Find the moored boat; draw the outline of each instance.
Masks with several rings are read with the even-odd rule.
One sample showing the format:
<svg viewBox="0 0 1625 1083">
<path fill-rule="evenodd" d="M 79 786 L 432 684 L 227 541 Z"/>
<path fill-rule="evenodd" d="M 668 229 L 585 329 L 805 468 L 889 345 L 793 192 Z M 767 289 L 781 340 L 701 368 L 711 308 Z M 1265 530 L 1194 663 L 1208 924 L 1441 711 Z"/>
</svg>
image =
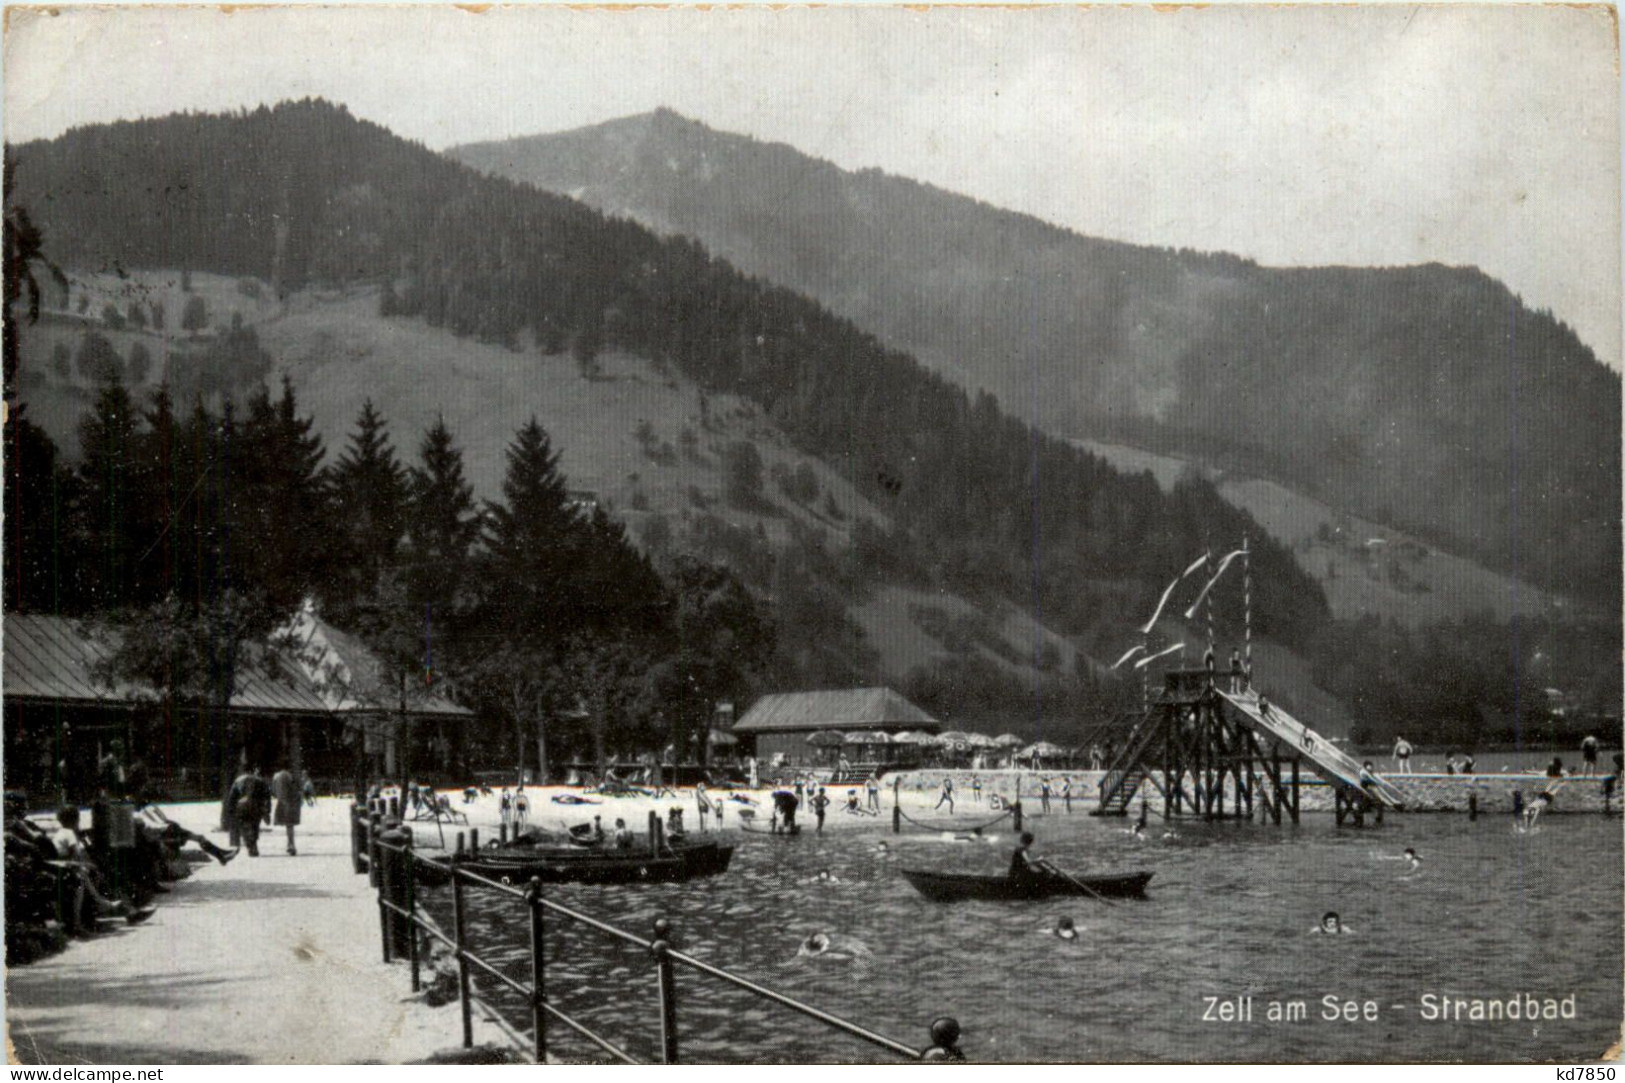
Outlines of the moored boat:
<svg viewBox="0 0 1625 1083">
<path fill-rule="evenodd" d="M 566 846 L 533 846 L 492 848 L 450 859 L 458 867 L 505 884 L 522 884 L 538 878 L 543 882 L 614 883 L 671 882 L 719 875 L 729 868 L 734 846 L 710 841 L 670 845 L 657 856 L 646 849 L 628 850 Z M 419 881 L 428 884 L 450 882 L 446 865 L 440 862 L 419 862 Z"/>
<path fill-rule="evenodd" d="M 1101 875 L 1063 876 L 1052 873 L 1015 878 L 1005 875 L 942 872 L 927 870 L 901 869 L 900 873 L 922 896 L 933 901 L 946 902 L 976 899 L 993 900 L 1035 899 L 1056 896 L 1144 897 L 1147 884 L 1155 874 L 1143 871 Z"/>
</svg>

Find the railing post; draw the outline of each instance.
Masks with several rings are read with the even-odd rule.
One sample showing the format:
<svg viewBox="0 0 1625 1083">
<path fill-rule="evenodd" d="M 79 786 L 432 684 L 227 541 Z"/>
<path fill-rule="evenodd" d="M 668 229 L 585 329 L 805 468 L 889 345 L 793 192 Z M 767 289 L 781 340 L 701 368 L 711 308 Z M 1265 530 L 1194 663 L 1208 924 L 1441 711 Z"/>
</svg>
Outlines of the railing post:
<svg viewBox="0 0 1625 1083">
<path fill-rule="evenodd" d="M 534 1030 L 534 1056 L 537 1064 L 546 1063 L 545 1012 L 543 1006 L 545 999 L 545 940 L 544 909 L 541 903 L 542 884 L 539 877 L 533 877 L 530 882 L 527 899 L 530 915 L 531 949 L 532 955 L 532 1010 Z"/>
<path fill-rule="evenodd" d="M 369 876 L 376 888 L 382 945 L 382 960 L 385 964 L 392 962 L 390 915 L 385 901 L 388 894 L 384 875 L 380 867 L 381 850 L 376 830 L 372 830 L 370 844 L 371 856 L 369 862 L 370 869 Z"/>
<path fill-rule="evenodd" d="M 378 888 L 382 887 L 379 865 L 379 851 L 377 845 L 378 837 L 381 831 L 381 814 L 375 810 L 369 813 L 367 838 L 368 844 L 368 871 L 370 887 Z"/>
<path fill-rule="evenodd" d="M 411 991 L 423 993 L 423 960 L 418 955 L 418 855 L 414 849 L 411 831 L 406 831 L 406 853 L 401 855 L 400 874 L 406 876 L 406 956 L 411 962 Z"/>
<path fill-rule="evenodd" d="M 353 873 L 359 874 L 365 871 L 365 863 L 362 856 L 365 851 L 366 823 L 364 809 L 359 800 L 352 802 L 350 809 L 351 857 Z"/>
<path fill-rule="evenodd" d="M 452 863 L 453 909 L 453 920 L 455 947 L 457 959 L 459 992 L 464 1048 L 473 1048 L 472 1012 L 469 964 L 467 960 L 467 943 L 464 886 L 459 866 L 463 851 L 463 836 L 460 832 L 457 837 L 457 851 Z"/>
<path fill-rule="evenodd" d="M 655 938 L 649 949 L 656 962 L 657 980 L 661 1021 L 662 1063 L 669 1064 L 679 1063 L 677 1024 L 677 1008 L 674 967 L 670 958 L 669 923 L 663 916 L 655 920 L 653 929 Z"/>
<path fill-rule="evenodd" d="M 944 1061 L 962 1061 L 966 1059 L 958 1044 L 962 1032 L 958 1021 L 951 1017 L 939 1017 L 930 1025 L 931 1046 L 921 1052 L 920 1059 L 927 1062 Z"/>
</svg>

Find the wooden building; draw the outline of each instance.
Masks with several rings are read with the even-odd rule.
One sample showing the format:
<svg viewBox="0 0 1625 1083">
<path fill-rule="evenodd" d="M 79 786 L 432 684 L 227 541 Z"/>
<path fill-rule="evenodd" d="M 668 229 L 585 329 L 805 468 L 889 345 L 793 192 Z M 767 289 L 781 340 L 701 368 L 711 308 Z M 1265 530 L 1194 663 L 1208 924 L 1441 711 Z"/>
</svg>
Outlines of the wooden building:
<svg viewBox="0 0 1625 1083">
<path fill-rule="evenodd" d="M 877 729 L 889 734 L 909 729 L 934 734 L 940 731 L 939 721 L 895 691 L 884 687 L 864 688 L 771 694 L 760 697 L 734 725 L 733 732 L 759 760 L 770 762 L 778 755 L 786 766 L 809 766 L 824 762 L 821 750 L 806 743 L 813 733 L 832 730 L 844 733 Z"/>
<path fill-rule="evenodd" d="M 362 768 L 377 776 L 389 765 L 389 744 L 401 730 L 401 702 L 385 706 L 340 692 L 337 676 L 377 672 L 377 660 L 353 638 L 326 628 L 330 638 L 313 633 L 296 649 L 287 638 L 245 646 L 236 689 L 226 709 L 167 704 L 151 686 L 107 679 L 102 666 L 116 647 L 116 629 L 96 629 L 84 620 L 51 615 L 7 613 L 4 617 L 3 674 L 4 781 L 7 788 L 25 790 L 38 805 L 89 798 L 98 785 L 100 765 L 110 754 L 126 767 L 141 762 L 153 792 L 181 797 L 210 795 L 246 761 L 271 770 L 286 764 L 343 787 Z M 407 720 L 420 720 L 418 746 L 430 745 L 445 722 L 466 723 L 472 712 L 437 696 L 412 696 L 405 702 Z"/>
</svg>

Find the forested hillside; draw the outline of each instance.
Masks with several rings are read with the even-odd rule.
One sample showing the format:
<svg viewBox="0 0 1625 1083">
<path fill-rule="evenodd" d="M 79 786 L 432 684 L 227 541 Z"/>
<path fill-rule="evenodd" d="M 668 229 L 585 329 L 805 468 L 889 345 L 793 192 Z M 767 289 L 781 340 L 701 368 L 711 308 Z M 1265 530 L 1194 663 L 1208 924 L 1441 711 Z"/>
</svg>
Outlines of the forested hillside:
<svg viewBox="0 0 1625 1083">
<path fill-rule="evenodd" d="M 691 241 L 659 238 L 642 227 L 522 185 L 480 175 L 323 102 L 304 102 L 232 116 L 179 116 L 76 130 L 56 140 L 11 148 L 18 167 L 14 198 L 33 210 L 59 264 L 90 268 L 179 267 L 266 278 L 281 294 L 306 285 L 383 282 L 382 312 L 413 317 L 539 358 L 567 350 L 585 367 L 610 347 L 649 358 L 709 388 L 738 394 L 760 405 L 799 447 L 829 463 L 890 517 L 894 529 L 879 548 L 889 559 L 963 591 L 1022 599 L 1061 630 L 1081 629 L 1147 604 L 1192 554 L 1252 537 L 1260 591 L 1254 605 L 1263 629 L 1290 640 L 1304 637 L 1325 619 L 1325 599 L 1285 552 L 1200 481 L 1165 496 L 1150 477 L 1121 475 L 1100 460 L 1011 419 L 990 396 L 973 396 L 793 292 L 747 278 Z"/>
<path fill-rule="evenodd" d="M 576 195 L 595 206 L 698 239 L 745 270 L 802 291 L 971 391 L 985 387 L 1017 415 L 1056 435 L 1115 440 L 1277 480 L 1349 513 L 1392 525 L 1529 581 L 1611 610 L 1620 593 L 1620 380 L 1558 318 L 1526 307 L 1501 284 L 1471 267 L 1269 269 L 1232 256 L 1138 246 L 1081 236 L 1034 219 L 874 170 L 850 173 L 785 146 L 718 132 L 664 110 L 571 132 L 454 149 L 453 157 L 494 173 Z"/>
</svg>

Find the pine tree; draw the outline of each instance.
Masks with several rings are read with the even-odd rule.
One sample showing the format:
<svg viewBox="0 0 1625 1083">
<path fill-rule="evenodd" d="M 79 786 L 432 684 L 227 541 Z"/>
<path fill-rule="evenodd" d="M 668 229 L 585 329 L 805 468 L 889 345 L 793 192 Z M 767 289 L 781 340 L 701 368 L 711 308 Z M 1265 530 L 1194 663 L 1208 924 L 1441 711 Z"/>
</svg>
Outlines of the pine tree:
<svg viewBox="0 0 1625 1083">
<path fill-rule="evenodd" d="M 519 430 L 506 452 L 507 469 L 502 487 L 504 502 L 488 504 L 485 537 L 488 558 L 481 588 L 487 614 L 501 615 L 503 625 L 520 635 L 557 635 L 573 625 L 581 609 L 576 603 L 580 587 L 574 578 L 581 555 L 581 520 L 569 502 L 565 480 L 558 470 L 559 455 L 535 417 Z"/>
<path fill-rule="evenodd" d="M 58 465 L 59 450 L 47 434 L 19 411 L 4 425 L 4 605 L 6 610 L 60 612 L 73 607 L 63 579 L 64 571 L 76 562 L 66 519 L 73 492 L 73 477 Z"/>
<path fill-rule="evenodd" d="M 433 606 L 443 620 L 452 620 L 468 603 L 470 557 L 480 535 L 481 523 L 472 488 L 464 476 L 463 455 L 440 415 L 420 444 L 420 466 L 412 467 L 408 475 L 409 514 L 407 518 L 407 549 L 409 556 L 409 595 L 416 606 Z"/>
<path fill-rule="evenodd" d="M 80 422 L 81 462 L 79 468 L 80 489 L 75 518 L 76 548 L 82 557 L 75 562 L 81 579 L 82 598 L 92 608 L 115 609 L 134 601 L 135 524 L 138 493 L 135 482 L 136 409 L 122 383 L 107 383 L 98 394 L 92 413 Z"/>
<path fill-rule="evenodd" d="M 346 615 L 375 589 L 385 570 L 394 566 L 405 527 L 408 497 L 406 472 L 398 460 L 384 420 L 368 399 L 364 404 L 346 450 L 328 474 L 334 509 L 332 567 L 324 593 L 329 616 L 343 625 Z"/>
</svg>

